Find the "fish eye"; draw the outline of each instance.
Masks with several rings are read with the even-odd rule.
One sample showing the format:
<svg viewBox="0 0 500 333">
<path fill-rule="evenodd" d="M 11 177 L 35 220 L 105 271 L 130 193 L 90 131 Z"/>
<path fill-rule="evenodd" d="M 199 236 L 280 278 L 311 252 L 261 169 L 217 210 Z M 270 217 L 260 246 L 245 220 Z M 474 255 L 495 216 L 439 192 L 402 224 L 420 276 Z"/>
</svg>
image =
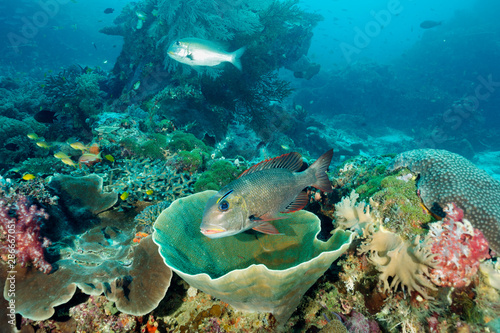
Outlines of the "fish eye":
<svg viewBox="0 0 500 333">
<path fill-rule="evenodd" d="M 176 41 L 175 44 L 178 46 L 180 46 L 181 42 L 180 44 L 180 41 Z"/>
<path fill-rule="evenodd" d="M 229 208 L 229 203 L 225 200 L 220 202 L 218 207 L 220 211 L 224 211 L 223 212 L 228 210 Z"/>
</svg>

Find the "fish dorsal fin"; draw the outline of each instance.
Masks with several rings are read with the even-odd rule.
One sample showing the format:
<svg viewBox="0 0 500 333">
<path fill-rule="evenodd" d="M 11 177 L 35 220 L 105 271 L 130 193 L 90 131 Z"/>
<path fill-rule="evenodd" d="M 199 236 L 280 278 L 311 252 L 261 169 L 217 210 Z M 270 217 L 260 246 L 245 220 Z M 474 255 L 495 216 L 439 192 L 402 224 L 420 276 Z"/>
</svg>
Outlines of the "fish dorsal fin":
<svg viewBox="0 0 500 333">
<path fill-rule="evenodd" d="M 275 235 L 279 235 L 281 234 L 274 226 L 267 222 L 263 222 L 263 223 L 251 229 L 266 234 Z"/>
<path fill-rule="evenodd" d="M 280 213 L 290 213 L 298 211 L 304 208 L 307 204 L 309 200 L 309 195 L 308 197 L 307 192 L 300 192 L 294 200 L 287 206 L 285 210 Z"/>
<path fill-rule="evenodd" d="M 292 152 L 274 158 L 263 161 L 251 167 L 242 173 L 238 178 L 240 178 L 246 175 L 256 172 L 268 169 L 286 169 L 293 172 L 298 171 L 302 167 L 303 163 L 301 154 L 297 152 Z"/>
</svg>

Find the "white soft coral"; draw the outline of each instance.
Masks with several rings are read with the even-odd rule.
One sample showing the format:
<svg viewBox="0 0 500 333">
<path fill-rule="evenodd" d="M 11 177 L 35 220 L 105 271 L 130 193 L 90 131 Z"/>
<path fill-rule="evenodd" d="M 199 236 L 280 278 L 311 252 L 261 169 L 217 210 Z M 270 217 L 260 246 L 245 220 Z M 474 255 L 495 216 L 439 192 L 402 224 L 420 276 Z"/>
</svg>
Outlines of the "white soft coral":
<svg viewBox="0 0 500 333">
<path fill-rule="evenodd" d="M 350 229 L 357 232 L 359 236 L 362 234 L 362 230 L 370 224 L 372 224 L 375 220 L 370 212 L 370 206 L 363 202 L 358 203 L 356 202 L 359 196 L 353 189 L 349 197 L 344 197 L 339 203 L 335 204 L 335 211 L 336 221 L 339 227 L 343 229 Z"/>
<path fill-rule="evenodd" d="M 436 289 L 429 279 L 429 269 L 433 267 L 436 263 L 433 255 L 425 246 L 426 241 L 420 242 L 418 235 L 413 242 L 404 241 L 400 236 L 381 227 L 377 232 L 372 230 L 364 233 L 368 237 L 360 248 L 360 253 L 368 253 L 369 259 L 381 273 L 379 279 L 384 283 L 384 291 L 396 290 L 400 284 L 402 289 L 410 292 L 414 290 L 421 294 L 424 298 L 430 298 L 425 288 Z M 389 277 L 393 278 L 389 285 Z"/>
</svg>

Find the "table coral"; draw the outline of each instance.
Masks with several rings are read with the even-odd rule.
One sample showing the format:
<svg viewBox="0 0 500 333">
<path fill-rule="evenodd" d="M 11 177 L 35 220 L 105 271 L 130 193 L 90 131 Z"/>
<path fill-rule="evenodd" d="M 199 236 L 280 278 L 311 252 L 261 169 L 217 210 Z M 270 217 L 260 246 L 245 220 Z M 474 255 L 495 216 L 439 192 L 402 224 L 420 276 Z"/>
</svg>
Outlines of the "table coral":
<svg viewBox="0 0 500 333">
<path fill-rule="evenodd" d="M 405 152 L 397 156 L 392 164 L 387 169 L 394 170 L 407 166 L 411 171 L 420 175 L 417 185 L 420 197 L 427 208 L 437 215 L 445 217 L 443 210 L 447 204 L 453 202 L 464 211 L 464 217 L 476 228 L 482 231 L 489 243 L 490 248 L 500 254 L 500 206 L 499 202 L 500 192 L 500 182 L 492 177 L 463 157 L 445 150 L 425 149 L 420 149 Z"/>
<path fill-rule="evenodd" d="M 39 208 L 34 204 L 30 202 L 26 196 L 19 196 L 14 204 L 8 204 L 4 199 L 0 199 L 0 255 L 14 264 L 14 256 L 16 262 L 24 267 L 32 265 L 44 273 L 49 273 L 52 269 L 51 264 L 44 259 L 44 248 L 51 244 L 47 238 L 41 236 L 41 225 L 42 221 L 47 220 L 49 216 L 44 210 Z"/>
<path fill-rule="evenodd" d="M 451 204 L 449 205 L 455 208 L 450 208 L 450 214 L 441 221 L 433 223 L 429 225 L 430 229 L 429 233 L 431 237 L 430 243 L 431 251 L 436 254 L 437 265 L 431 270 L 430 276 L 433 283 L 439 286 L 460 287 L 464 287 L 470 284 L 472 279 L 477 273 L 481 261 L 489 257 L 488 244 L 480 230 L 474 229 L 466 219 L 460 220 L 460 218 L 463 214 L 460 209 Z M 452 219 L 453 216 L 456 220 Z"/>
<path fill-rule="evenodd" d="M 145 238 L 135 247 L 122 249 L 122 245 L 109 234 L 103 235 L 98 242 L 102 244 L 108 243 L 123 254 L 120 258 L 115 257 L 104 260 L 97 258 L 91 262 L 90 254 L 83 260 L 79 258 L 63 259 L 56 262 L 58 269 L 50 274 L 43 274 L 39 272 L 18 266 L 15 269 L 16 273 L 16 293 L 15 297 L 16 311 L 26 318 L 37 320 L 44 320 L 50 318 L 55 312 L 54 307 L 68 302 L 74 295 L 78 286 L 84 293 L 91 295 L 99 295 L 103 293 L 108 300 L 115 302 L 117 309 L 124 313 L 137 316 L 144 315 L 156 308 L 165 295 L 170 285 L 172 274 L 171 270 L 163 264 L 163 260 L 158 252 L 158 248 L 149 236 Z M 94 257 L 98 257 L 97 253 Z"/>
</svg>

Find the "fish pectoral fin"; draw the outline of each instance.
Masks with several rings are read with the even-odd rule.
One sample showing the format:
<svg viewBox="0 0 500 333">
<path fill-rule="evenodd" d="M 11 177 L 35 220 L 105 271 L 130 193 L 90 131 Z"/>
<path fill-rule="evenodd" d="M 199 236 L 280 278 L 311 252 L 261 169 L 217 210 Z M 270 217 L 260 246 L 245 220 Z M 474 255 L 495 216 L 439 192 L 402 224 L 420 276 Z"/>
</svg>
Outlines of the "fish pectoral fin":
<svg viewBox="0 0 500 333">
<path fill-rule="evenodd" d="M 267 222 L 263 222 L 263 223 L 251 229 L 265 234 L 276 235 L 284 235 L 278 231 L 274 226 Z"/>
<path fill-rule="evenodd" d="M 191 60 L 194 60 L 192 53 L 189 54 L 185 57 L 189 59 Z"/>
<path fill-rule="evenodd" d="M 275 220 L 289 218 L 286 216 L 273 215 L 269 213 L 267 213 L 259 217 L 253 215 L 249 217 L 250 220 L 255 221 L 264 222 L 271 221 Z"/>
<path fill-rule="evenodd" d="M 309 200 L 309 195 L 308 197 L 307 192 L 300 192 L 297 196 L 286 208 L 282 213 L 289 213 L 298 211 L 304 208 L 307 204 Z"/>
</svg>

